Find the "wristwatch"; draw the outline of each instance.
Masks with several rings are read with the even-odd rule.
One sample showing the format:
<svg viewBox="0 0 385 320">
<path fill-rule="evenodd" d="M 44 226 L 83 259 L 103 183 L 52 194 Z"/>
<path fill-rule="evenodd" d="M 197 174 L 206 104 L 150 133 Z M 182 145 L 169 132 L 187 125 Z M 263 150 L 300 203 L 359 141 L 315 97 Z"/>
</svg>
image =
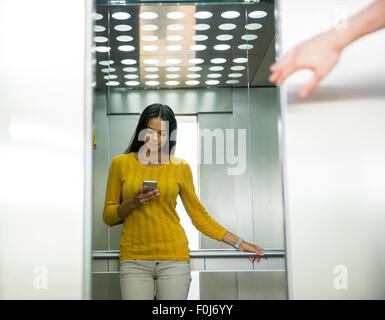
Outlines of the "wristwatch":
<svg viewBox="0 0 385 320">
<path fill-rule="evenodd" d="M 238 249 L 240 245 L 244 240 L 241 238 L 240 237 L 238 241 L 234 246 L 234 248 Z"/>
</svg>

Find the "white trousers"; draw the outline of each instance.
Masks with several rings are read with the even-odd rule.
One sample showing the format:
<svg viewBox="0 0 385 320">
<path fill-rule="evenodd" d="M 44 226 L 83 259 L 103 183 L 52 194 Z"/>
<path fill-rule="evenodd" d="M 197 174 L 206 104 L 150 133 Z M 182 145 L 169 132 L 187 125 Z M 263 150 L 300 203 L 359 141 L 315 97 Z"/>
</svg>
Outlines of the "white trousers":
<svg viewBox="0 0 385 320">
<path fill-rule="evenodd" d="M 191 274 L 190 261 L 164 260 L 141 260 L 127 260 L 120 262 L 120 275 L 121 297 L 124 300 L 154 300 L 154 296 L 158 300 L 186 300 L 190 286 L 191 280 Z"/>
</svg>

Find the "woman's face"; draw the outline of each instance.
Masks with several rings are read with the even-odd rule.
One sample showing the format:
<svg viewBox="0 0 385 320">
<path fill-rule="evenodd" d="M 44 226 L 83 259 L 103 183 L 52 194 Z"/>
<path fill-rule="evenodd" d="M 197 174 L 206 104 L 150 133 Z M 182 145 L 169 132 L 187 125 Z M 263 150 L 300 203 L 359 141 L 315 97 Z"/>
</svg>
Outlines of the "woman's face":
<svg viewBox="0 0 385 320">
<path fill-rule="evenodd" d="M 168 131 L 167 122 L 161 118 L 157 117 L 155 118 L 150 118 L 147 124 L 147 129 L 145 137 L 145 144 L 151 149 L 156 150 L 160 150 L 166 144 L 168 137 Z"/>
</svg>

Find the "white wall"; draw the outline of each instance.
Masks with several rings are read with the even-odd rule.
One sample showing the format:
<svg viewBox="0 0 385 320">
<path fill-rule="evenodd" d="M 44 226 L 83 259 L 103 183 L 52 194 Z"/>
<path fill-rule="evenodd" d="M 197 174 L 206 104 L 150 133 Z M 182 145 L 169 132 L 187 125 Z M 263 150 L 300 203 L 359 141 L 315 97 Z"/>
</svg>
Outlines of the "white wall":
<svg viewBox="0 0 385 320">
<path fill-rule="evenodd" d="M 0 217 L 0 299 L 81 299 L 90 297 L 91 255 L 90 240 L 90 215 L 83 212 L 89 212 L 90 188 L 86 188 L 86 181 L 90 181 L 91 164 L 90 160 L 92 139 L 90 103 L 89 99 L 90 83 L 86 87 L 86 77 L 90 75 L 91 15 L 91 2 L 74 0 L 64 1 L 43 0 L 29 1 L 1 0 L 0 5 Z"/>
<path fill-rule="evenodd" d="M 385 226 L 385 29 L 358 40 L 345 49 L 337 66 L 324 80 L 312 96 L 304 100 L 297 97 L 299 89 L 311 75 L 306 70 L 289 77 L 284 88 L 287 92 L 287 106 L 284 111 L 286 194 L 287 205 L 286 226 L 289 286 L 290 299 L 385 299 L 385 284 L 381 276 L 385 268 L 385 239 L 383 235 Z M 369 5 L 371 1 L 356 0 L 324 1 L 290 0 L 280 2 L 282 53 L 286 52 L 300 42 L 332 27 L 338 14 L 350 15 Z"/>
</svg>

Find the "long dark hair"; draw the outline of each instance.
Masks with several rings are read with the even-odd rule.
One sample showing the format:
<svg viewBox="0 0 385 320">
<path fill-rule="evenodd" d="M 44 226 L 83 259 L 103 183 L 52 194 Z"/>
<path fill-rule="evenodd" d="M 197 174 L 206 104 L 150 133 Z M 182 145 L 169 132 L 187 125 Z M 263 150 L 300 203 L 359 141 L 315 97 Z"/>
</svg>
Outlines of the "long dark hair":
<svg viewBox="0 0 385 320">
<path fill-rule="evenodd" d="M 141 130 L 146 129 L 150 118 L 159 117 L 168 122 L 169 125 L 167 134 L 168 136 L 167 142 L 164 147 L 167 150 L 169 155 L 175 153 L 177 126 L 177 122 L 173 110 L 169 106 L 157 103 L 148 106 L 144 109 L 140 116 L 136 129 L 127 149 L 123 152 L 126 154 L 132 152 L 138 152 L 140 148 L 144 145 L 144 141 L 139 140 L 138 137 Z M 170 134 L 172 134 L 171 140 L 170 138 Z"/>
</svg>

